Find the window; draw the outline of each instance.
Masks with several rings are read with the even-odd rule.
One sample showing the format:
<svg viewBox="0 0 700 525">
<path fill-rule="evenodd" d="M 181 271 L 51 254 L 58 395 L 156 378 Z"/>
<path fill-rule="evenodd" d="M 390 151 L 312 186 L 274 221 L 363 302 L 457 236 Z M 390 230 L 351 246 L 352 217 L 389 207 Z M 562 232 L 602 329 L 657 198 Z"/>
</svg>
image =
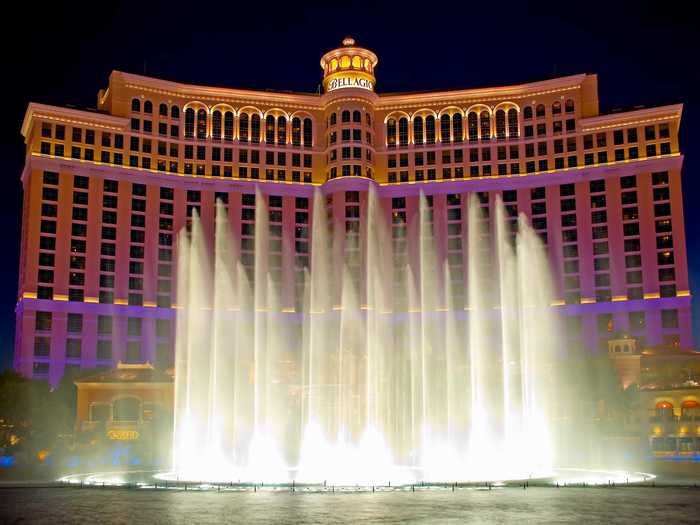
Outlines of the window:
<svg viewBox="0 0 700 525">
<path fill-rule="evenodd" d="M 185 138 L 194 138 L 195 120 L 195 113 L 193 108 L 187 108 L 185 111 Z"/>
<path fill-rule="evenodd" d="M 129 336 L 140 336 L 142 331 L 142 319 L 140 318 L 129 317 L 127 321 L 128 333 Z"/>
<path fill-rule="evenodd" d="M 479 117 L 480 129 L 480 136 L 481 140 L 489 140 L 491 136 L 490 120 L 490 116 L 488 112 L 484 110 L 480 113 Z"/>
<path fill-rule="evenodd" d="M 113 326 L 113 318 L 110 316 L 102 315 L 98 315 L 98 319 L 97 328 L 98 334 L 107 335 L 112 334 Z"/>
<path fill-rule="evenodd" d="M 45 336 L 39 336 L 34 338 L 34 357 L 48 357 L 50 354 L 50 338 Z"/>
<path fill-rule="evenodd" d="M 212 139 L 216 141 L 221 140 L 222 136 L 222 113 L 218 110 L 213 112 L 212 119 Z"/>
<path fill-rule="evenodd" d="M 678 311 L 675 309 L 671 309 L 669 310 L 661 310 L 662 328 L 678 328 Z"/>
<path fill-rule="evenodd" d="M 474 141 L 478 140 L 478 115 L 474 112 L 470 112 L 468 116 L 468 135 L 470 141 Z"/>
<path fill-rule="evenodd" d="M 396 146 L 396 121 L 393 119 L 389 119 L 387 122 L 387 146 L 391 148 Z"/>
<path fill-rule="evenodd" d="M 286 117 L 280 115 L 277 119 L 277 144 L 282 145 L 286 144 L 286 132 L 287 122 Z"/>
<path fill-rule="evenodd" d="M 406 146 L 408 143 L 408 119 L 404 117 L 399 120 L 399 146 Z M 448 134 L 449 137 L 449 131 Z"/>
<path fill-rule="evenodd" d="M 607 213 L 604 209 L 600 211 L 595 211 L 591 213 L 591 222 L 595 224 L 607 222 Z"/>
<path fill-rule="evenodd" d="M 66 340 L 66 358 L 73 359 L 79 359 L 81 356 L 81 339 L 70 339 L 70 338 Z"/>
<path fill-rule="evenodd" d="M 655 201 L 666 200 L 670 200 L 670 192 L 668 186 L 664 187 L 657 187 L 653 189 L 653 198 Z"/>
<path fill-rule="evenodd" d="M 660 203 L 654 205 L 654 213 L 656 217 L 671 215 L 671 208 L 669 203 Z"/>
<path fill-rule="evenodd" d="M 98 340 L 97 343 L 97 356 L 96 356 L 98 360 L 110 360 L 112 357 L 112 340 Z"/>
<path fill-rule="evenodd" d="M 435 144 L 435 116 L 430 115 L 425 118 L 425 128 L 426 144 Z"/>
<path fill-rule="evenodd" d="M 37 311 L 35 318 L 35 330 L 40 331 L 47 331 L 51 330 L 52 324 L 52 312 L 47 312 Z"/>
<path fill-rule="evenodd" d="M 508 134 L 509 138 L 517 138 L 519 134 L 518 125 L 518 111 L 514 108 L 509 109 L 507 114 L 508 122 Z"/>
<path fill-rule="evenodd" d="M 496 137 L 499 139 L 504 139 L 506 136 L 506 115 L 504 110 L 500 109 L 496 113 Z"/>
</svg>

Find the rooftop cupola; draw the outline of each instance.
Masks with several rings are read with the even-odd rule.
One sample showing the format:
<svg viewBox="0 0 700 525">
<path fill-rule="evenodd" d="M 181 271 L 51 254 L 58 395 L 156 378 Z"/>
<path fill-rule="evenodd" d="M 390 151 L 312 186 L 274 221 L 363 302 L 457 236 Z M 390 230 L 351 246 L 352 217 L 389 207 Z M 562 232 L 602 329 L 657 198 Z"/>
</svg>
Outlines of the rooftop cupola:
<svg viewBox="0 0 700 525">
<path fill-rule="evenodd" d="M 374 69 L 378 62 L 378 58 L 372 51 L 355 45 L 355 40 L 349 36 L 342 40 L 342 46 L 328 52 L 321 58 L 320 65 L 324 72 L 323 86 L 326 93 L 346 88 L 353 88 L 374 91 L 375 82 Z"/>
</svg>

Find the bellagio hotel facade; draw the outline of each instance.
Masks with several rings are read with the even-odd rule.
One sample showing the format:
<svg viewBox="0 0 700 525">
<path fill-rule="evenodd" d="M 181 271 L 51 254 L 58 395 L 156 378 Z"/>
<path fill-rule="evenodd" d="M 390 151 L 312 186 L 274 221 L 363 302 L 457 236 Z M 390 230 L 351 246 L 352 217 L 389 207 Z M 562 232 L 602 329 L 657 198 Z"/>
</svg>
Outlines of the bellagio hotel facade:
<svg viewBox="0 0 700 525">
<path fill-rule="evenodd" d="M 642 340 L 642 346 L 666 345 L 670 349 L 692 349 L 691 316 L 681 183 L 682 160 L 678 140 L 681 104 L 599 115 L 596 75 L 584 74 L 503 87 L 383 95 L 375 91 L 377 56 L 349 38 L 321 58 L 324 93 L 290 93 L 197 86 L 113 71 L 107 88 L 98 92 L 96 111 L 30 103 L 21 129 L 26 142 L 26 162 L 21 177 L 24 191 L 14 367 L 23 374 L 57 383 L 64 374 L 126 362 L 150 362 L 163 368 L 172 364 L 174 343 L 176 236 L 197 210 L 206 232 L 213 230 L 216 200 L 223 201 L 243 255 L 251 248 L 257 191 L 266 198 L 279 252 L 270 256 L 271 273 L 283 284 L 282 311 L 299 311 L 299 271 L 309 265 L 313 194 L 318 188 L 326 196 L 333 221 L 353 232 L 352 222 L 365 218 L 368 190 L 373 186 L 393 228 L 392 254 L 399 259 L 416 240 L 405 237 L 405 223 L 417 214 L 421 192 L 433 210 L 438 249 L 462 280 L 461 263 L 467 260 L 466 227 L 468 194 L 475 194 L 482 209 L 492 209 L 499 195 L 511 220 L 524 211 L 548 247 L 556 289 L 555 307 L 563 314 L 567 345 L 578 345 L 592 352 L 603 350 L 612 331 L 624 331 Z"/>
</svg>

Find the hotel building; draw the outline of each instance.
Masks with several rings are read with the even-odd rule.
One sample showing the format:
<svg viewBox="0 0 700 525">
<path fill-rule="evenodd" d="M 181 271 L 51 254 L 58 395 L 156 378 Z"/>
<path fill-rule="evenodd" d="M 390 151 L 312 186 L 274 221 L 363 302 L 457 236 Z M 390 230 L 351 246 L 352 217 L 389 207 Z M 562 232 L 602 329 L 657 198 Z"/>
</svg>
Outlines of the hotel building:
<svg viewBox="0 0 700 525">
<path fill-rule="evenodd" d="M 567 344 L 605 353 L 611 332 L 624 331 L 641 340 L 641 346 L 693 347 L 681 183 L 682 158 L 678 141 L 681 104 L 599 115 L 596 75 L 582 74 L 512 86 L 417 93 L 380 94 L 375 88 L 378 57 L 349 38 L 321 58 L 324 93 L 290 93 L 196 86 L 114 71 L 107 87 L 98 93 L 96 110 L 81 110 L 30 103 L 21 129 L 26 142 L 26 161 L 22 176 L 24 192 L 14 368 L 23 374 L 58 382 L 65 372 L 149 361 L 162 368 L 171 364 L 174 334 L 176 235 L 197 211 L 206 231 L 212 232 L 216 200 L 223 201 L 243 254 L 251 253 L 256 190 L 268 198 L 272 243 L 278 248 L 270 259 L 271 275 L 282 284 L 282 312 L 299 311 L 302 269 L 309 266 L 309 234 L 314 192 L 318 189 L 327 197 L 329 216 L 349 233 L 361 230 L 369 187 L 375 188 L 393 230 L 392 257 L 405 260 L 416 240 L 406 235 L 406 224 L 417 212 L 421 192 L 432 206 L 439 254 L 452 268 L 453 285 L 463 280 L 468 195 L 475 194 L 483 210 L 490 210 L 501 197 L 511 221 L 524 212 L 548 247 L 555 283 L 555 306 L 565 318 Z"/>
</svg>

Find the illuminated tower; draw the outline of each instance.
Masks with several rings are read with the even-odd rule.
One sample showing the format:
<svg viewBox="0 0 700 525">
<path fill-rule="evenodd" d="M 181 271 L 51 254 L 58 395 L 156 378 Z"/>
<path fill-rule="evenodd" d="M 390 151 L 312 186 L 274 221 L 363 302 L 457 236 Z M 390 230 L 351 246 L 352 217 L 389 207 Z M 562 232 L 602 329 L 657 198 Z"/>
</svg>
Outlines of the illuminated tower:
<svg viewBox="0 0 700 525">
<path fill-rule="evenodd" d="M 374 178 L 375 141 L 376 133 L 373 116 L 375 102 L 379 99 L 374 92 L 375 82 L 374 69 L 378 61 L 377 56 L 369 50 L 355 46 L 355 40 L 347 36 L 343 41 L 343 46 L 328 52 L 322 57 L 320 64 L 324 72 L 323 86 L 326 92 L 324 96 L 328 101 L 325 107 L 326 127 L 326 145 L 328 153 L 327 179 L 347 176 Z"/>
<path fill-rule="evenodd" d="M 374 70 L 378 62 L 377 56 L 371 50 L 355 46 L 355 40 L 347 36 L 342 42 L 342 47 L 329 51 L 321 58 L 320 65 L 324 72 L 323 86 L 326 93 L 345 88 L 354 88 L 366 90 L 373 92 L 376 81 L 374 74 Z"/>
</svg>

